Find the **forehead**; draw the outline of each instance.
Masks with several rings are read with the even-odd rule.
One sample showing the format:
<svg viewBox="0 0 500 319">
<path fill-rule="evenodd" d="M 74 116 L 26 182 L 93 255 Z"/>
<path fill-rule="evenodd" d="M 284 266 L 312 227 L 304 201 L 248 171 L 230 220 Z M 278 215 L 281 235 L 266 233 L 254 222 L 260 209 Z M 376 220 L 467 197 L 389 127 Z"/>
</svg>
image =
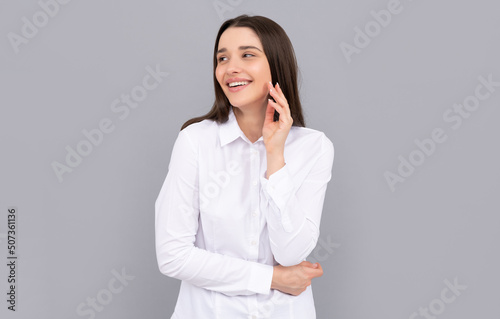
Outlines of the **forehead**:
<svg viewBox="0 0 500 319">
<path fill-rule="evenodd" d="M 245 46 L 252 45 L 262 49 L 262 45 L 260 40 L 256 33 L 251 29 L 247 27 L 230 27 L 223 32 L 219 40 L 218 49 L 224 48 L 228 49 L 237 48 L 243 45 Z"/>
</svg>

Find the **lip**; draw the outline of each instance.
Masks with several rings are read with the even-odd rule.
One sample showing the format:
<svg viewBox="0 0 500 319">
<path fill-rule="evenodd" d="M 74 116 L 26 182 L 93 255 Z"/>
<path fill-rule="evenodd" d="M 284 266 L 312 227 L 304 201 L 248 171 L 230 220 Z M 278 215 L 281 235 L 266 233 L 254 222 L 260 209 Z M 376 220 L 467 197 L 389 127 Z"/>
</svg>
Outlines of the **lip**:
<svg viewBox="0 0 500 319">
<path fill-rule="evenodd" d="M 232 92 L 237 92 L 244 89 L 245 88 L 252 83 L 252 81 L 248 79 L 235 77 L 237 78 L 230 78 L 226 80 L 226 86 L 227 86 L 229 91 Z M 236 82 L 243 82 L 241 81 L 249 82 L 248 84 L 241 86 L 233 87 L 229 87 L 229 83 Z"/>
</svg>

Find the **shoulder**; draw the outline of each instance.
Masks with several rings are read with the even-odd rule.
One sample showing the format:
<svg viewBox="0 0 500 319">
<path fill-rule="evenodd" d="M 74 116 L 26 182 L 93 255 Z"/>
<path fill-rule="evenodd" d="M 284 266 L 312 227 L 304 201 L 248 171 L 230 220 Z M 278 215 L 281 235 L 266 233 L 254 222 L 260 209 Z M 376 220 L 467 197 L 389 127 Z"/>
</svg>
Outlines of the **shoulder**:
<svg viewBox="0 0 500 319">
<path fill-rule="evenodd" d="M 216 137 L 216 131 L 217 125 L 212 120 L 205 120 L 200 122 L 192 124 L 181 130 L 178 134 L 174 144 L 171 157 L 171 161 L 185 162 L 194 161 L 195 162 L 199 155 L 200 149 L 200 145 L 207 145 L 206 141 L 209 140 L 211 135 Z"/>
<path fill-rule="evenodd" d="M 334 147 L 332 141 L 321 131 L 310 128 L 294 126 L 292 126 L 288 137 L 287 142 L 290 146 L 297 147 L 309 150 L 318 153 L 331 153 L 333 157 Z"/>
<path fill-rule="evenodd" d="M 217 136 L 218 129 L 218 125 L 214 120 L 205 120 L 191 124 L 179 132 L 178 139 L 188 140 L 193 146 L 198 145 L 207 141 Z"/>
</svg>

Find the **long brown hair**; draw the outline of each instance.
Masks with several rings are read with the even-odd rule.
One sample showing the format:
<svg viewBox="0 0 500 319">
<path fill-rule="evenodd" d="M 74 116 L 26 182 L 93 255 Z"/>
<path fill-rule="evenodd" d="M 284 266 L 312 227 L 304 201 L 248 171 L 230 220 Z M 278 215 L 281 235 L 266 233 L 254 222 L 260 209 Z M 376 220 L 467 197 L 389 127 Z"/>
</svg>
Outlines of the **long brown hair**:
<svg viewBox="0 0 500 319">
<path fill-rule="evenodd" d="M 210 111 L 205 115 L 191 119 L 184 123 L 181 130 L 190 125 L 201 121 L 207 119 L 213 120 L 219 123 L 223 123 L 227 121 L 231 104 L 225 95 L 216 78 L 215 72 L 217 67 L 217 53 L 220 37 L 225 30 L 231 27 L 247 27 L 253 30 L 257 35 L 261 42 L 270 67 L 273 84 L 278 82 L 288 102 L 293 120 L 293 125 L 298 126 L 305 127 L 305 123 L 303 117 L 297 82 L 297 78 L 298 68 L 293 47 L 290 40 L 282 27 L 272 20 L 262 16 L 255 16 L 241 15 L 237 17 L 226 21 L 221 26 L 217 35 L 214 48 L 213 63 L 213 75 L 215 94 L 215 101 Z M 274 121 L 278 120 L 279 115 L 275 110 Z"/>
</svg>

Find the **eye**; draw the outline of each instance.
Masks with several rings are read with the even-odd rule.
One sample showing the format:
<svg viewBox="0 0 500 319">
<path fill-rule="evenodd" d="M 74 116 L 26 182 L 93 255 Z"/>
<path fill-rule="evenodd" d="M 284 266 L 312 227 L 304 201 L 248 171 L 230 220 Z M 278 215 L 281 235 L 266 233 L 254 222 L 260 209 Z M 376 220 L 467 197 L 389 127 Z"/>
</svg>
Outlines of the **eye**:
<svg viewBox="0 0 500 319">
<path fill-rule="evenodd" d="M 244 57 L 249 56 L 254 56 L 254 55 L 250 53 L 246 53 L 243 55 Z"/>
<path fill-rule="evenodd" d="M 220 62 L 224 61 L 225 58 L 226 60 L 226 57 L 225 56 L 221 56 L 219 57 L 218 57 L 217 61 Z"/>
</svg>

